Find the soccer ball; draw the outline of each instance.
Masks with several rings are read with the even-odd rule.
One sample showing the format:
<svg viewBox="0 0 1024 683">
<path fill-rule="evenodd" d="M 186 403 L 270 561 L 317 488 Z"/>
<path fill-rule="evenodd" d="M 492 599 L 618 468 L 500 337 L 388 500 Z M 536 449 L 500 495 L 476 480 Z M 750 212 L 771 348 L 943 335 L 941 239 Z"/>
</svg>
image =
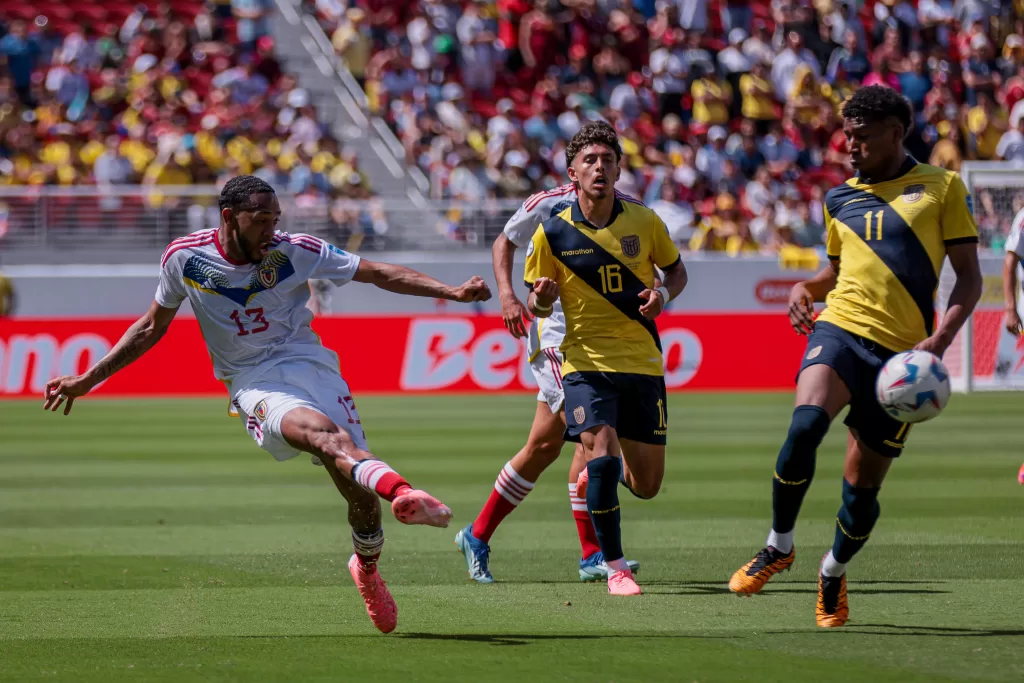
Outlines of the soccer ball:
<svg viewBox="0 0 1024 683">
<path fill-rule="evenodd" d="M 883 409 L 893 418 L 904 423 L 918 423 L 934 418 L 944 409 L 948 402 L 951 391 L 948 371 L 940 359 L 931 353 L 923 351 L 908 351 L 894 356 L 883 366 L 876 381 L 876 398 Z"/>
</svg>

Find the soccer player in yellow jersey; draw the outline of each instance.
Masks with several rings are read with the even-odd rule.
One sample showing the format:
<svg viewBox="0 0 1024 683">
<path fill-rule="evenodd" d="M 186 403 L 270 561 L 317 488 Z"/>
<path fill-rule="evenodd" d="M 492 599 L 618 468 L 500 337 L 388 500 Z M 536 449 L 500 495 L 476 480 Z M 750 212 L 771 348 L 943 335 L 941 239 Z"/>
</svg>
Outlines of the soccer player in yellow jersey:
<svg viewBox="0 0 1024 683">
<path fill-rule="evenodd" d="M 847 620 L 846 565 L 865 543 L 879 516 L 879 489 L 894 459 L 901 454 L 911 426 L 891 419 L 879 406 L 874 395 L 874 383 L 881 366 L 896 353 L 918 348 L 942 356 L 980 298 L 982 283 L 977 255 L 977 229 L 964 183 L 956 173 L 917 162 L 903 151 L 903 141 L 912 124 L 912 106 L 894 90 L 878 85 L 857 90 L 843 105 L 844 128 L 852 164 L 859 174 L 826 194 L 827 252 L 831 263 L 814 277 L 793 287 L 789 302 L 789 318 L 796 332 L 810 336 L 797 381 L 795 408 L 789 431 L 776 462 L 773 484 L 773 524 L 764 549 L 730 578 L 730 589 L 739 594 L 758 593 L 770 577 L 793 564 L 793 530 L 800 506 L 814 474 L 816 451 L 836 414 L 849 405 L 845 424 L 849 428 L 841 506 L 837 515 L 833 547 L 820 564 L 816 619 L 819 627 L 841 627 Z M 944 317 L 936 330 L 933 301 L 944 258 L 948 257 L 957 277 Z M 815 322 L 813 303 L 823 301 L 827 305 Z"/>
<path fill-rule="evenodd" d="M 663 222 L 647 207 L 618 199 L 614 192 L 622 151 L 615 131 L 604 122 L 585 125 L 565 148 L 568 174 L 578 193 L 578 199 L 558 214 L 542 222 L 528 246 L 525 279 L 529 288 L 528 307 L 535 316 L 548 317 L 556 299 L 560 298 L 566 321 L 566 333 L 561 346 L 566 440 L 582 443 L 587 463 L 577 483 L 577 496 L 585 498 L 608 569 L 608 591 L 616 595 L 637 595 L 641 593 L 623 555 L 619 524 L 618 484 L 621 480 L 637 497 L 650 498 L 657 494 L 662 482 L 667 428 L 663 358 L 655 319 L 667 302 L 682 292 L 688 276 Z M 656 267 L 664 271 L 663 286 L 655 285 Z"/>
</svg>

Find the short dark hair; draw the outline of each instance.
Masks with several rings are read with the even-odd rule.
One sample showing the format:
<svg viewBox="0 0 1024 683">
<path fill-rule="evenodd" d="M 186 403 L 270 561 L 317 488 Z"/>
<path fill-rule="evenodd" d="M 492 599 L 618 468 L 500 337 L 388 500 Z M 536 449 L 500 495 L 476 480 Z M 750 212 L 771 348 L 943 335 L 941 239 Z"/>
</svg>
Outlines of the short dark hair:
<svg viewBox="0 0 1024 683">
<path fill-rule="evenodd" d="M 255 176 L 249 175 L 245 175 L 232 178 L 226 182 L 219 195 L 218 202 L 220 210 L 227 208 L 238 210 L 244 210 L 251 207 L 251 195 L 266 193 L 274 194 L 273 188 L 265 181 Z"/>
<path fill-rule="evenodd" d="M 842 117 L 847 120 L 856 119 L 868 122 L 880 122 L 892 117 L 896 119 L 904 129 L 904 138 L 911 132 L 913 124 L 913 110 L 909 101 L 894 89 L 880 85 L 871 85 L 857 90 L 847 99 L 842 108 Z"/>
<path fill-rule="evenodd" d="M 594 144 L 600 144 L 606 146 L 615 152 L 617 161 L 621 160 L 623 155 L 617 134 L 611 125 L 602 121 L 585 124 L 572 138 L 566 148 L 565 153 L 567 166 L 570 166 L 577 155 L 588 146 Z"/>
</svg>

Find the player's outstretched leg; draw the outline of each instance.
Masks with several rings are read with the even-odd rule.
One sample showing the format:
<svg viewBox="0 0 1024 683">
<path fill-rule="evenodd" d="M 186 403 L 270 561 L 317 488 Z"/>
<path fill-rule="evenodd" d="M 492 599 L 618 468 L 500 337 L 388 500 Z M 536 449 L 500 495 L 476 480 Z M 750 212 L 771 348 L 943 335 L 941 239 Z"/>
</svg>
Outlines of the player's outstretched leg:
<svg viewBox="0 0 1024 683">
<path fill-rule="evenodd" d="M 568 488 L 571 508 L 576 525 L 581 548 L 581 556 L 578 573 L 581 582 L 592 582 L 608 579 L 609 567 L 599 546 L 596 532 L 588 511 L 585 495 L 578 495 L 577 483 L 582 473 L 586 473 L 587 461 L 582 444 L 576 444 L 572 462 L 570 467 Z M 627 560 L 627 565 L 634 574 L 638 573 L 640 565 L 636 560 Z"/>
<path fill-rule="evenodd" d="M 325 458 L 323 463 L 339 491 L 348 500 L 349 510 L 348 517 L 352 530 L 354 553 L 349 560 L 348 569 L 364 602 L 368 615 L 375 627 L 384 633 L 389 633 L 397 627 L 397 606 L 378 570 L 378 562 L 384 543 L 384 534 L 381 524 L 381 511 L 377 496 L 353 482 L 338 470 L 333 459 Z"/>
<path fill-rule="evenodd" d="M 893 460 L 871 450 L 851 434 L 849 438 L 843 484 L 842 505 L 837 513 L 833 548 L 823 558 L 820 569 L 816 619 L 817 625 L 824 628 L 844 626 L 849 617 L 849 611 L 847 595 L 847 565 L 853 557 L 865 544 L 880 515 L 880 506 L 878 499 L 881 484 Z"/>
<path fill-rule="evenodd" d="M 295 448 L 316 455 L 322 462 L 332 458 L 338 471 L 348 478 L 392 504 L 392 513 L 403 524 L 447 527 L 452 516 L 451 510 L 425 491 L 414 489 L 404 478 L 385 463 L 357 446 L 347 432 L 321 413 L 307 408 L 297 408 L 288 412 L 281 420 L 281 432 L 287 442 Z"/>
<path fill-rule="evenodd" d="M 728 586 L 733 592 L 743 595 L 758 593 L 772 576 L 791 567 L 795 559 L 793 532 L 802 503 L 814 475 L 817 449 L 829 429 L 832 417 L 849 401 L 849 392 L 833 369 L 825 365 L 812 365 L 801 373 L 798 381 L 796 406 L 793 413 L 787 437 L 779 452 L 773 478 L 773 523 L 764 547 L 755 556 L 732 575 Z"/>
</svg>

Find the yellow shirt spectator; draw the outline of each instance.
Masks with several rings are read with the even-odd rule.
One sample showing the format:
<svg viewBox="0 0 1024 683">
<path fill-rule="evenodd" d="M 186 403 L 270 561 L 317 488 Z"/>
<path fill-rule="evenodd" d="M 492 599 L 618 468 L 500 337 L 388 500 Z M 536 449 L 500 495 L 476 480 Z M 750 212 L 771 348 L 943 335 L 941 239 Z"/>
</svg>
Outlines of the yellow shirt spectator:
<svg viewBox="0 0 1024 683">
<path fill-rule="evenodd" d="M 997 145 L 1003 133 L 1007 129 L 1008 119 L 1005 112 L 994 110 L 987 112 L 979 105 L 969 109 L 967 120 L 967 127 L 970 133 L 975 136 L 975 146 L 977 157 L 984 160 L 994 159 Z"/>
<path fill-rule="evenodd" d="M 79 159 L 86 167 L 91 168 L 95 165 L 96 160 L 104 153 L 105 147 L 103 143 L 97 140 L 91 140 L 79 150 Z"/>
<path fill-rule="evenodd" d="M 731 86 L 726 83 L 721 83 L 711 78 L 702 78 L 695 81 L 691 87 L 691 94 L 694 100 L 692 108 L 693 117 L 695 121 L 711 125 L 716 124 L 726 124 L 729 119 L 729 111 L 728 104 L 732 96 Z"/>
<path fill-rule="evenodd" d="M 59 166 L 67 165 L 71 159 L 71 149 L 67 142 L 61 141 L 56 141 L 45 144 L 39 152 L 39 159 L 44 163 Z"/>
<path fill-rule="evenodd" d="M 359 29 L 365 13 L 362 9 L 353 7 L 346 11 L 346 18 L 332 36 L 332 44 L 338 55 L 342 57 L 346 66 L 355 78 L 362 79 L 365 75 L 366 68 L 371 57 L 372 45 L 369 35 Z"/>
<path fill-rule="evenodd" d="M 739 86 L 742 97 L 741 111 L 744 118 L 755 120 L 774 120 L 778 119 L 774 95 L 774 87 L 768 79 L 750 73 L 740 77 Z"/>
</svg>

